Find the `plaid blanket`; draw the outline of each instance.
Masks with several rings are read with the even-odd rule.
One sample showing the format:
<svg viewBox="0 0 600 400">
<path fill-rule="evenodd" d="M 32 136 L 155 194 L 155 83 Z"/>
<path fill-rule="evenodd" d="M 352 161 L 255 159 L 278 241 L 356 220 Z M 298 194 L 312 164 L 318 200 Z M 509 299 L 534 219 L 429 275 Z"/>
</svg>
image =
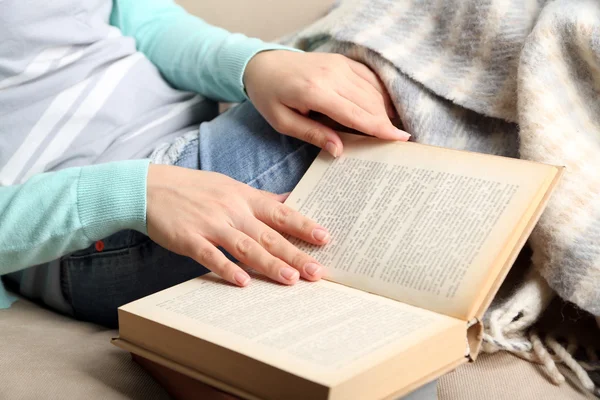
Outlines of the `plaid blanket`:
<svg viewBox="0 0 600 400">
<path fill-rule="evenodd" d="M 555 354 L 554 342 L 545 342 L 554 353 L 535 351 L 538 336 L 529 329 L 543 312 L 555 294 L 594 315 L 600 316 L 600 1 L 589 0 L 343 0 L 326 16 L 287 41 L 304 50 L 336 52 L 365 63 L 378 73 L 391 95 L 405 130 L 411 133 L 415 141 L 435 145 L 527 159 L 567 167 L 567 171 L 529 241 L 532 251 L 531 270 L 504 301 L 496 301 L 486 316 L 486 350 L 504 349 L 541 363 L 550 360 L 568 362 Z M 577 370 L 586 389 L 595 390 L 593 383 Z M 547 368 L 556 384 L 562 380 L 550 364 Z"/>
</svg>

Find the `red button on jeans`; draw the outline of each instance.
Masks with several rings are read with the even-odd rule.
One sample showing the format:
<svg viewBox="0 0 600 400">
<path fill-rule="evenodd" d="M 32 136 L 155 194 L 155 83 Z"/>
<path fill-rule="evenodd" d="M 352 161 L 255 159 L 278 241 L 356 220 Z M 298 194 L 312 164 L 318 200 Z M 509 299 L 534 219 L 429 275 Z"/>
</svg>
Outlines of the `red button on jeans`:
<svg viewBox="0 0 600 400">
<path fill-rule="evenodd" d="M 104 242 L 102 240 L 95 242 L 95 248 L 98 252 L 102 252 L 105 246 Z"/>
</svg>

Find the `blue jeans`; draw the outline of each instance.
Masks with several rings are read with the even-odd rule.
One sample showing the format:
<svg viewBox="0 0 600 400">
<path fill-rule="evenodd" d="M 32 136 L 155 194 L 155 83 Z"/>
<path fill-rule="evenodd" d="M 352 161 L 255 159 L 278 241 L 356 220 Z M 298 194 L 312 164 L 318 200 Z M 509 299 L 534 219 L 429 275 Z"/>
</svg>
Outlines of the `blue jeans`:
<svg viewBox="0 0 600 400">
<path fill-rule="evenodd" d="M 76 318 L 111 327 L 117 327 L 117 308 L 124 304 L 206 273 L 209 271 L 191 259 L 172 253 L 156 244 L 146 236 L 136 231 L 123 231 L 104 239 L 104 250 L 99 252 L 92 246 L 63 258 L 61 262 L 61 284 L 64 296 L 70 302 Z M 256 188 L 276 193 L 284 193 L 292 190 L 318 153 L 318 149 L 311 145 L 280 134 L 273 130 L 250 103 L 243 103 L 213 120 L 200 125 L 198 136 L 187 143 L 174 163 L 182 167 L 220 172 Z M 404 399 L 436 399 L 436 383 L 421 388 Z"/>
</svg>

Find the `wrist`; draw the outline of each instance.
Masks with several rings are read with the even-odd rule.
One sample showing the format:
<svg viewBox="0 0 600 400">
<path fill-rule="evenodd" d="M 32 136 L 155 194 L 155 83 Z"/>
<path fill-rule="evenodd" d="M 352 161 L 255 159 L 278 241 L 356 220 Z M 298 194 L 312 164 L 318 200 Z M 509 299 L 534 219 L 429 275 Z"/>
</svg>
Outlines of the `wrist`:
<svg viewBox="0 0 600 400">
<path fill-rule="evenodd" d="M 269 58 L 269 56 L 280 51 L 276 49 L 270 49 L 261 51 L 253 55 L 248 62 L 244 70 L 242 78 L 243 86 L 244 91 L 247 97 L 249 97 L 249 87 L 253 86 L 253 83 L 258 77 L 264 69 L 261 65 L 264 65 L 263 61 Z"/>
<path fill-rule="evenodd" d="M 258 80 L 263 73 L 268 73 L 268 66 L 272 64 L 277 64 L 277 58 L 283 53 L 288 52 L 293 52 L 298 53 L 302 50 L 284 47 L 280 47 L 276 48 L 267 48 L 260 51 L 255 54 L 250 58 L 245 67 L 243 73 L 242 78 L 243 90 L 248 98 L 249 88 L 253 86 L 253 82 Z"/>
<path fill-rule="evenodd" d="M 97 165 L 82 168 L 77 188 L 77 196 L 79 217 L 86 236 L 91 240 L 98 240 L 124 229 L 131 229 L 146 233 L 146 185 L 149 160 L 130 160 Z"/>
</svg>

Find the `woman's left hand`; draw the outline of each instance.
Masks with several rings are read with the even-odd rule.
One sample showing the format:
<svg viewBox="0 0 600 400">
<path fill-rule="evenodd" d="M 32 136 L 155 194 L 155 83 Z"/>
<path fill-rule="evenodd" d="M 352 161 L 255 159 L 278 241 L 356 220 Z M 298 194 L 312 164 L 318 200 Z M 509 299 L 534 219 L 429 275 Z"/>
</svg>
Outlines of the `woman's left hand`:
<svg viewBox="0 0 600 400">
<path fill-rule="evenodd" d="M 306 141 L 326 150 L 336 157 L 342 153 L 343 147 L 341 139 L 334 130 L 309 118 L 307 113 L 314 111 L 326 115 L 341 124 L 369 135 L 391 140 L 408 140 L 408 134 L 394 127 L 390 120 L 395 114 L 390 98 L 383 85 L 374 72 L 364 65 L 338 54 L 318 53 L 302 53 L 280 50 L 262 52 L 253 57 L 248 64 L 244 76 L 244 81 L 249 98 L 257 109 L 274 128 L 281 133 Z"/>
</svg>

